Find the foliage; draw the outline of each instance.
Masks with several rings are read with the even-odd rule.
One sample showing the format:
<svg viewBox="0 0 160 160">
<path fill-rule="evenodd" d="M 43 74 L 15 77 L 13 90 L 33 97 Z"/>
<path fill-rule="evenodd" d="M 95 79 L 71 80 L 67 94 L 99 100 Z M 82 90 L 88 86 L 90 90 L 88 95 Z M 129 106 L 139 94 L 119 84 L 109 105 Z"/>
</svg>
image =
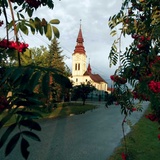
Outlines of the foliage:
<svg viewBox="0 0 160 160">
<path fill-rule="evenodd" d="M 53 39 L 52 39 L 51 43 L 49 46 L 49 50 L 45 47 L 44 46 L 40 46 L 40 48 L 32 48 L 31 51 L 32 59 L 30 63 L 31 63 L 37 66 L 41 66 L 51 68 L 56 68 L 61 74 L 67 78 L 69 73 L 63 59 L 65 57 L 61 55 L 62 52 L 58 42 L 56 38 L 55 38 Z M 68 94 L 69 91 L 72 86 L 71 82 L 68 80 L 69 81 L 65 83 L 63 82 L 64 85 L 56 83 L 55 82 L 54 78 L 50 79 L 50 89 L 51 87 L 50 93 L 50 97 L 49 101 L 54 102 L 63 100 L 61 99 Z"/>
<path fill-rule="evenodd" d="M 14 116 L 16 120 L 15 123 L 8 127 L 1 137 L 0 140 L 0 149 L 5 146 L 5 155 L 10 154 L 19 141 L 22 155 L 24 159 L 28 159 L 29 153 L 28 148 L 30 144 L 27 139 L 28 138 L 36 141 L 40 141 L 40 138 L 32 131 L 40 131 L 41 129 L 40 125 L 34 120 L 42 116 L 39 112 L 41 106 L 47 105 L 42 101 L 42 97 L 48 98 L 50 94 L 50 78 L 53 77 L 56 83 L 65 85 L 68 80 L 61 72 L 54 68 L 43 67 L 41 66 L 36 66 L 30 63 L 31 59 L 31 53 L 28 47 L 28 44 L 20 41 L 21 33 L 29 35 L 29 33 L 33 34 L 38 34 L 46 36 L 50 41 L 54 37 L 59 37 L 59 32 L 57 28 L 53 24 L 59 24 L 59 20 L 55 19 L 48 21 L 44 18 L 33 17 L 33 13 L 40 7 L 48 7 L 49 9 L 53 9 L 54 5 L 52 0 L 35 1 L 25 0 L 0 0 L 0 17 L 4 16 L 4 20 L 0 19 L 0 27 L 5 25 L 6 30 L 6 34 L 5 38 L 1 37 L 0 44 L 0 114 L 6 113 L 0 121 L 0 129 Z M 10 136 L 15 128 L 18 128 L 18 133 L 16 133 L 10 137 Z M 11 13 L 11 18 L 8 18 L 8 11 L 12 12 Z"/>
<path fill-rule="evenodd" d="M 61 71 L 62 75 L 66 76 L 67 78 L 69 74 L 67 71 L 67 68 L 65 64 L 63 58 L 64 60 L 64 56 L 60 54 L 62 53 L 62 51 L 60 47 L 59 48 L 59 43 L 55 37 L 51 42 L 51 44 L 49 46 L 49 56 L 50 62 L 49 60 L 50 66 L 51 67 L 55 68 L 60 71 Z M 72 86 L 71 81 L 70 83 L 66 83 L 66 85 L 63 85 L 63 86 L 56 83 L 55 82 L 53 78 L 52 80 L 52 84 L 51 84 L 53 88 L 52 97 L 52 101 L 60 101 L 67 95 Z"/>
<path fill-rule="evenodd" d="M 150 101 L 152 110 L 156 114 L 157 118 L 160 118 L 160 83 L 160 78 L 159 74 L 160 60 L 159 53 L 160 55 L 160 43 L 159 39 L 160 35 L 160 0 L 124 0 L 121 8 L 118 14 L 117 14 L 109 18 L 109 26 L 111 29 L 111 34 L 112 36 L 116 35 L 116 28 L 121 26 L 120 31 L 120 37 L 114 41 L 109 57 L 111 66 L 118 63 L 118 59 L 121 62 L 119 67 L 111 78 L 114 82 L 115 94 L 118 102 L 121 106 L 122 112 L 125 116 L 125 118 L 131 113 L 130 111 L 135 108 L 138 110 L 140 109 L 139 102 L 144 101 Z M 121 43 L 122 37 L 130 37 L 132 40 L 131 44 L 127 47 L 123 53 L 121 50 Z M 119 83 L 119 79 L 114 78 L 118 76 L 122 79 L 125 79 L 125 83 Z M 139 101 L 136 105 L 132 99 L 138 99 Z"/>
<path fill-rule="evenodd" d="M 110 94 L 108 94 L 106 101 L 107 101 L 106 104 L 107 108 L 109 106 L 107 105 L 112 105 L 113 103 L 117 101 L 116 96 L 112 93 Z"/>
<path fill-rule="evenodd" d="M 96 88 L 89 83 L 91 82 L 87 82 L 87 84 L 83 83 L 80 84 L 82 85 L 78 85 L 73 87 L 72 96 L 73 99 L 76 100 L 79 98 L 81 98 L 83 102 L 83 105 L 85 105 L 85 102 L 89 94 L 89 93 L 93 92 Z"/>
</svg>

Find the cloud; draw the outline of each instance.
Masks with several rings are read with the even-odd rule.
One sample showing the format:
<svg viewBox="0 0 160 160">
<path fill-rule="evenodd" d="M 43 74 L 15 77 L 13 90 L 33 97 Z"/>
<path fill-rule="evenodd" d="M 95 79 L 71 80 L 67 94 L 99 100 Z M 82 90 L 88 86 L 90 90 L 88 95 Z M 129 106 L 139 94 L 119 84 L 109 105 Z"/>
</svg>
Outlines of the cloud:
<svg viewBox="0 0 160 160">
<path fill-rule="evenodd" d="M 88 60 L 90 59 L 91 66 L 94 73 L 99 73 L 104 79 L 109 79 L 110 74 L 113 74 L 116 67 L 109 68 L 109 61 L 108 56 L 114 39 L 110 35 L 110 30 L 108 26 L 108 21 L 110 16 L 112 16 L 118 12 L 121 6 L 122 1 L 114 0 L 106 2 L 106 0 L 97 1 L 89 0 L 81 1 L 83 0 L 73 0 L 67 1 L 63 0 L 61 1 L 55 1 L 55 6 L 53 11 L 48 10 L 44 12 L 40 11 L 37 15 L 46 16 L 47 14 L 47 18 L 50 19 L 58 18 L 60 20 L 60 24 L 57 26 L 60 32 L 60 37 L 59 41 L 61 46 L 63 50 L 63 54 L 66 55 L 65 61 L 71 69 L 72 62 L 72 54 L 75 48 L 76 42 L 77 37 L 80 25 L 80 18 L 81 20 L 82 28 L 82 32 L 84 39 L 84 44 Z M 125 46 L 125 43 L 122 44 Z"/>
<path fill-rule="evenodd" d="M 86 1 L 78 0 L 71 0 L 69 1 L 63 0 L 59 1 L 54 1 L 54 9 L 52 10 L 43 7 L 33 15 L 43 18 L 44 16 L 47 20 L 56 19 L 60 19 L 60 24 L 55 26 L 60 30 L 60 36 L 59 40 L 63 53 L 66 57 L 65 61 L 70 68 L 71 66 L 72 54 L 75 48 L 76 42 L 77 37 L 80 25 L 80 19 L 82 19 L 81 23 L 82 25 L 82 31 L 84 39 L 84 44 L 88 59 L 88 61 L 90 57 L 91 66 L 95 73 L 99 73 L 101 75 L 106 79 L 109 79 L 109 75 L 113 73 L 116 67 L 109 68 L 109 63 L 108 56 L 114 39 L 110 35 L 110 30 L 108 26 L 108 19 L 119 11 L 122 2 L 118 0 L 111 0 L 113 1 L 105 0 L 96 1 L 90 0 L 84 0 Z M 30 45 L 30 47 L 39 47 L 41 44 L 46 46 L 51 43 L 46 38 L 39 35 L 33 36 L 24 36 L 24 38 Z M 128 46 L 129 40 L 121 42 L 124 49 L 127 43 Z"/>
</svg>

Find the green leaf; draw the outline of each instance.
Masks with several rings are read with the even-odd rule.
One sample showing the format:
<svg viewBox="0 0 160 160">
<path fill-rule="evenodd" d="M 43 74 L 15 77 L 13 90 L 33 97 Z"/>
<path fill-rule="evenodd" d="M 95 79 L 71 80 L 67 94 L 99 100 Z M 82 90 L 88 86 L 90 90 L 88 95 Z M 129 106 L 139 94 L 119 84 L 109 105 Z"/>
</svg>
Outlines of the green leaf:
<svg viewBox="0 0 160 160">
<path fill-rule="evenodd" d="M 34 133 L 30 131 L 24 131 L 20 133 L 22 133 L 22 134 L 32 139 L 40 142 L 41 141 L 39 137 Z"/>
<path fill-rule="evenodd" d="M 26 49 L 25 52 L 22 53 L 29 58 L 31 58 L 31 50 L 30 49 Z"/>
<path fill-rule="evenodd" d="M 17 23 L 16 27 L 16 31 L 19 32 L 20 24 L 21 23 Z"/>
<path fill-rule="evenodd" d="M 6 147 L 5 152 L 5 156 L 8 156 L 12 151 L 15 147 L 20 137 L 21 133 L 18 133 L 16 134 L 11 138 Z"/>
<path fill-rule="evenodd" d="M 56 27 L 52 26 L 52 30 L 53 30 L 55 36 L 58 38 L 60 37 L 60 35 L 59 31 Z"/>
<path fill-rule="evenodd" d="M 5 74 L 0 83 L 1 86 L 8 78 L 12 73 L 13 72 L 13 68 L 7 68 Z"/>
<path fill-rule="evenodd" d="M 24 63 L 28 64 L 28 61 L 22 53 L 21 56 L 21 57 L 24 62 Z"/>
<path fill-rule="evenodd" d="M 36 112 L 35 112 L 31 111 L 33 112 L 25 111 L 18 111 L 15 113 L 23 117 L 33 119 L 37 119 L 43 116 L 40 115 L 42 114 L 40 114 Z"/>
<path fill-rule="evenodd" d="M 38 99 L 38 97 L 26 97 L 30 104 L 30 105 L 34 105 L 34 110 L 36 106 L 40 107 L 38 106 L 43 105 L 43 102 Z"/>
<path fill-rule="evenodd" d="M 38 31 L 40 26 L 41 26 L 41 20 L 37 17 L 35 17 L 34 24 L 37 31 Z"/>
<path fill-rule="evenodd" d="M 113 36 L 117 34 L 116 30 L 112 30 L 114 31 L 111 31 L 110 35 Z"/>
<path fill-rule="evenodd" d="M 42 90 L 45 96 L 46 95 L 48 98 L 49 90 L 49 85 L 50 75 L 48 71 L 43 77 L 42 82 Z"/>
<path fill-rule="evenodd" d="M 23 14 L 19 14 L 22 19 L 26 19 L 25 18 Z"/>
<path fill-rule="evenodd" d="M 43 34 L 43 27 L 40 26 L 39 28 L 39 32 L 42 36 Z"/>
<path fill-rule="evenodd" d="M 15 123 L 11 125 L 7 128 L 7 129 L 3 134 L 0 140 L 0 148 L 4 145 L 9 136 L 15 128 L 17 124 Z"/>
<path fill-rule="evenodd" d="M 47 26 L 47 30 L 45 34 L 48 39 L 51 40 L 52 36 L 52 31 L 51 26 L 48 22 Z"/>
<path fill-rule="evenodd" d="M 7 113 L 7 115 L 1 119 L 0 124 L 0 129 L 3 127 L 6 122 L 10 120 L 10 119 L 13 115 L 14 110 L 12 113 Z"/>
<path fill-rule="evenodd" d="M 28 120 L 30 119 L 26 120 L 23 120 L 19 122 L 19 124 L 24 126 L 32 130 L 32 129 L 37 131 L 41 131 L 41 129 L 40 125 L 36 122 L 32 120 Z"/>
<path fill-rule="evenodd" d="M 21 31 L 26 35 L 28 35 L 29 32 L 27 27 L 26 27 L 24 23 L 21 23 L 20 28 Z"/>
<path fill-rule="evenodd" d="M 35 87 L 39 84 L 39 80 L 41 76 L 41 72 L 40 71 L 36 71 L 32 76 L 29 82 L 30 89 L 33 90 L 34 90 Z"/>
<path fill-rule="evenodd" d="M 34 72 L 34 71 L 35 70 L 30 67 L 26 67 L 24 71 L 23 75 L 21 79 L 21 87 L 22 85 L 21 89 L 23 89 L 27 88 L 28 90 L 27 86 L 28 88 L 28 84 L 30 79 Z"/>
<path fill-rule="evenodd" d="M 7 29 L 10 30 L 13 26 L 13 21 L 12 21 L 7 25 Z"/>
<path fill-rule="evenodd" d="M 19 6 L 17 6 L 12 7 L 14 8 L 15 11 L 18 7 Z"/>
<path fill-rule="evenodd" d="M 53 0 L 47 0 L 47 4 L 50 9 L 53 9 L 54 5 Z"/>
<path fill-rule="evenodd" d="M 29 144 L 27 140 L 23 138 L 22 137 L 21 144 L 21 150 L 22 156 L 26 159 L 28 159 L 29 153 L 29 151 L 27 150 L 30 145 Z"/>
<path fill-rule="evenodd" d="M 52 21 L 51 19 L 49 23 L 54 24 L 59 24 L 61 22 L 57 19 L 53 19 Z"/>
<path fill-rule="evenodd" d="M 26 13 L 27 12 L 29 17 L 32 17 L 34 9 L 30 9 L 28 6 L 26 9 Z"/>
<path fill-rule="evenodd" d="M 33 19 L 30 19 L 29 22 L 28 26 L 30 27 L 32 34 L 35 34 L 35 24 Z M 26 25 L 27 25 L 27 24 L 26 23 Z"/>
</svg>

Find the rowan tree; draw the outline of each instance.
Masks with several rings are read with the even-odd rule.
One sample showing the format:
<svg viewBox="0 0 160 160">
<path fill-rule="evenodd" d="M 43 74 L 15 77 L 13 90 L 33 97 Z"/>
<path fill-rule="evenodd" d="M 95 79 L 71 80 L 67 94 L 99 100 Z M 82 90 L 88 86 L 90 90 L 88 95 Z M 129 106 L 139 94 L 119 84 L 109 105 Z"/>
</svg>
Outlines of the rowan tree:
<svg viewBox="0 0 160 160">
<path fill-rule="evenodd" d="M 114 93 L 118 102 L 121 106 L 122 112 L 125 116 L 122 127 L 123 126 L 128 115 L 132 113 L 133 111 L 142 109 L 141 102 L 145 101 L 149 101 L 153 112 L 153 116 L 160 122 L 160 59 L 160 39 L 159 41 L 160 33 L 160 0 L 124 0 L 121 8 L 118 14 L 112 16 L 109 20 L 109 25 L 111 29 L 111 36 L 117 35 L 117 28 L 119 28 L 119 37 L 114 42 L 111 48 L 110 55 L 109 54 L 110 61 L 110 65 L 120 64 L 114 75 L 110 76 L 114 83 Z M 126 39 L 121 37 L 130 37 L 131 41 L 130 45 L 126 47 L 125 51 L 122 51 L 121 42 Z M 133 100 L 138 99 L 137 103 Z M 124 153 L 127 154 L 127 148 Z"/>
<path fill-rule="evenodd" d="M 40 99 L 41 96 L 45 97 L 49 97 L 50 85 L 49 81 L 51 76 L 53 76 L 56 83 L 61 83 L 60 79 L 63 79 L 63 83 L 69 80 L 62 74 L 54 68 L 50 68 L 41 66 L 36 66 L 28 62 L 31 57 L 29 46 L 23 39 L 21 33 L 26 35 L 33 34 L 39 34 L 46 37 L 50 40 L 55 37 L 59 38 L 59 30 L 53 25 L 59 24 L 59 20 L 55 19 L 48 21 L 44 18 L 41 19 L 33 16 L 33 13 L 37 11 L 41 7 L 47 7 L 52 10 L 54 6 L 53 0 L 38 0 L 34 1 L 24 0 L 0 0 L 0 27 L 3 27 L 6 34 L 4 37 L 1 37 L 0 44 L 0 70 L 2 74 L 0 74 L 0 113 L 2 116 L 0 123 L 0 129 L 13 117 L 16 119 L 14 123 L 9 126 L 0 137 L 0 149 L 5 146 L 5 156 L 7 156 L 11 153 L 18 142 L 19 142 L 22 155 L 24 159 L 28 159 L 29 154 L 28 147 L 30 146 L 28 138 L 40 142 L 40 137 L 33 131 L 41 131 L 41 126 L 34 120 L 41 117 L 40 110 L 40 106 L 46 105 Z M 12 134 L 16 127 L 18 129 L 17 133 Z M 41 85 L 42 92 L 39 92 L 39 85 Z M 11 14 L 11 17 L 9 17 L 8 10 Z M 12 65 L 8 65 L 7 60 L 8 62 Z"/>
</svg>

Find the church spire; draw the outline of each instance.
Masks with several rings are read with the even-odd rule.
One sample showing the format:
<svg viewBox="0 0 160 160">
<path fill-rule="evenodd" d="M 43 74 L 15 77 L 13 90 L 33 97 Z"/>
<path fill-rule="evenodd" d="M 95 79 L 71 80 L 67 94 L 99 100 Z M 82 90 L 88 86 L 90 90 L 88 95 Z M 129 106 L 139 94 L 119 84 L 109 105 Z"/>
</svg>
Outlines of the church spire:
<svg viewBox="0 0 160 160">
<path fill-rule="evenodd" d="M 88 73 L 91 73 L 92 71 L 90 64 L 90 59 L 89 62 L 87 69 Z"/>
<path fill-rule="evenodd" d="M 83 45 L 84 39 L 83 38 L 81 26 L 81 19 L 80 21 L 80 27 L 77 39 L 76 43 L 77 41 L 77 43 L 75 47 L 74 53 L 86 54 L 85 53 L 85 49 Z"/>
</svg>

